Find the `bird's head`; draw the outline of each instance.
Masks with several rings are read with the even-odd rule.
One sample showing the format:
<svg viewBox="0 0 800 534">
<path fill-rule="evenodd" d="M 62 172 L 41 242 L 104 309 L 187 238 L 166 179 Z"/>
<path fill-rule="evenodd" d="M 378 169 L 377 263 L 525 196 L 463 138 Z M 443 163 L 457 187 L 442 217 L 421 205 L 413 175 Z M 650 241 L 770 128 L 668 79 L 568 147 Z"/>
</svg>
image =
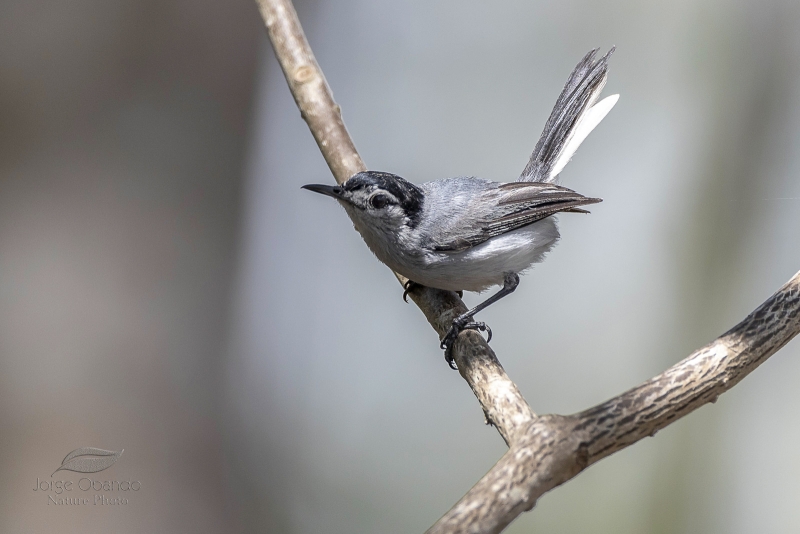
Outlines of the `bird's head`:
<svg viewBox="0 0 800 534">
<path fill-rule="evenodd" d="M 357 228 L 366 239 L 365 231 L 388 234 L 398 234 L 404 227 L 413 228 L 419 223 L 424 199 L 424 194 L 421 188 L 394 174 L 374 171 L 365 171 L 353 175 L 345 183 L 336 186 L 312 184 L 303 186 L 303 188 L 335 198 L 344 206 Z"/>
</svg>

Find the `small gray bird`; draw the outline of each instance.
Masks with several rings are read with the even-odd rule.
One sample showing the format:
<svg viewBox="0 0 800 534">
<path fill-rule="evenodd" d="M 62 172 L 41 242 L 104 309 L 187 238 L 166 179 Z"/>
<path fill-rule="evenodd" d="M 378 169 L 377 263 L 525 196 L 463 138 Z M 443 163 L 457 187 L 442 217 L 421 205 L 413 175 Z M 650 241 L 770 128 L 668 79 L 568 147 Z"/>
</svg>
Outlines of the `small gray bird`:
<svg viewBox="0 0 800 534">
<path fill-rule="evenodd" d="M 340 186 L 306 185 L 305 189 L 333 197 L 343 206 L 372 252 L 387 266 L 409 279 L 403 298 L 416 285 L 455 291 L 465 290 L 479 292 L 496 285 L 503 285 L 500 291 L 456 319 L 441 342 L 447 362 L 455 369 L 450 347 L 461 330 L 470 328 L 484 331 L 489 328 L 483 323 L 473 321 L 474 315 L 515 290 L 519 282 L 519 274 L 541 260 L 560 238 L 554 214 L 561 212 L 589 213 L 580 206 L 601 202 L 599 198 L 589 198 L 555 184 L 558 175 L 586 137 L 615 105 L 618 94 L 596 102 L 607 78 L 608 63 L 613 47 L 605 56 L 595 60 L 597 49 L 590 51 L 575 67 L 559 97 L 525 169 L 516 182 L 502 183 L 471 177 L 456 177 L 415 185 L 396 175 L 384 172 L 368 171 L 357 173 Z"/>
</svg>

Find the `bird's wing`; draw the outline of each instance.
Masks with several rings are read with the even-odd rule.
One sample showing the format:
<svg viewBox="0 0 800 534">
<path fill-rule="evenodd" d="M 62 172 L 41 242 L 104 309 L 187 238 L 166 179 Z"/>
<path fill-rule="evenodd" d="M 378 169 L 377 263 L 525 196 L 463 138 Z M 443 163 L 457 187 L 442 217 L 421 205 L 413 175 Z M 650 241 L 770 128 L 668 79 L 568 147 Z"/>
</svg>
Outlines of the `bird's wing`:
<svg viewBox="0 0 800 534">
<path fill-rule="evenodd" d="M 503 184 L 483 192 L 474 201 L 475 210 L 468 210 L 475 214 L 475 218 L 465 224 L 462 217 L 457 232 L 447 232 L 452 238 L 445 242 L 438 242 L 433 245 L 434 250 L 446 252 L 459 252 L 480 244 L 494 237 L 528 225 L 559 212 L 572 212 L 589 213 L 580 206 L 601 202 L 601 199 L 586 197 L 566 188 L 554 184 L 535 182 L 514 182 Z"/>
</svg>

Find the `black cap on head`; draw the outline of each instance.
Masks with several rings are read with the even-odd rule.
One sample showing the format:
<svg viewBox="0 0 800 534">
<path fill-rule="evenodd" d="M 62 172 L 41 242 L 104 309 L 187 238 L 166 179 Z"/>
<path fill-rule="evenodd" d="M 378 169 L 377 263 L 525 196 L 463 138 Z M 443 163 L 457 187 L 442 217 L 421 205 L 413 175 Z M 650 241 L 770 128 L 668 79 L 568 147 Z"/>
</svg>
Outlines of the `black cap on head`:
<svg viewBox="0 0 800 534">
<path fill-rule="evenodd" d="M 391 173 L 376 171 L 364 171 L 351 176 L 341 187 L 347 192 L 352 192 L 364 188 L 372 187 L 386 191 L 395 197 L 410 220 L 412 227 L 416 226 L 420 218 L 424 199 L 424 194 L 421 188 L 397 175 Z"/>
</svg>

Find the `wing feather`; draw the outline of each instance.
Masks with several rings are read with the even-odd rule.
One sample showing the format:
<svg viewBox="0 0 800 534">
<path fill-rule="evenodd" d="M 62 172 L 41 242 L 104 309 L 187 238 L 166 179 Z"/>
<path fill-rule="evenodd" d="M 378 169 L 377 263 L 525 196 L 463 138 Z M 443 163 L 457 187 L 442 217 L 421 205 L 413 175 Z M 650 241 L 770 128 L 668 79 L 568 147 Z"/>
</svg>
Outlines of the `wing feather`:
<svg viewBox="0 0 800 534">
<path fill-rule="evenodd" d="M 515 183 L 499 184 L 497 188 L 488 189 L 476 200 L 482 207 L 491 206 L 491 209 L 482 209 L 482 216 L 477 218 L 469 224 L 461 227 L 459 234 L 449 241 L 437 243 L 433 247 L 435 251 L 460 252 L 480 244 L 492 238 L 531 224 L 559 212 L 572 212 L 589 213 L 580 206 L 601 202 L 601 199 L 585 197 L 574 191 L 554 184 L 538 182 L 513 182 Z"/>
</svg>

